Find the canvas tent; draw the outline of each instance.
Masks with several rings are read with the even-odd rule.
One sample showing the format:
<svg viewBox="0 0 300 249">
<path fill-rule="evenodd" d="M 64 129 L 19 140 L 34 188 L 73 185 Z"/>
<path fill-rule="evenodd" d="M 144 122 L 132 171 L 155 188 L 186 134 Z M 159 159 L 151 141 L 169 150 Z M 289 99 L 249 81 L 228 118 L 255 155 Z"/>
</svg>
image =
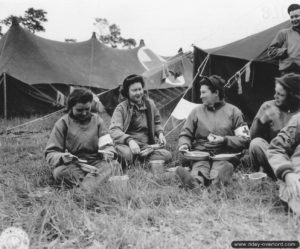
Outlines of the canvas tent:
<svg viewBox="0 0 300 249">
<path fill-rule="evenodd" d="M 278 76 L 279 74 L 277 61 L 271 60 L 267 54 L 267 49 L 279 30 L 290 26 L 290 22 L 287 21 L 280 24 L 232 43 L 216 48 L 204 50 L 194 46 L 194 75 L 196 75 L 199 65 L 203 62 L 204 58 L 208 59 L 203 75 L 209 75 L 216 74 L 221 76 L 226 80 L 232 80 L 229 83 L 230 87 L 224 89 L 228 97 L 228 101 L 240 107 L 246 117 L 249 124 L 256 113 L 262 102 L 273 98 L 274 90 L 274 77 Z M 196 84 L 200 81 L 198 76 L 193 85 L 192 95 L 190 96 L 195 103 L 200 103 L 199 94 L 199 86 Z"/>
<path fill-rule="evenodd" d="M 87 41 L 75 43 L 70 43 L 60 42 L 42 38 L 31 33 L 19 26 L 17 22 L 13 22 L 12 26 L 0 41 L 0 115 L 6 115 L 11 116 L 35 113 L 41 113 L 50 112 L 60 106 L 61 97 L 65 96 L 70 92 L 70 87 L 79 86 L 87 87 L 91 89 L 96 93 L 115 88 L 121 83 L 125 77 L 131 74 L 143 74 L 146 69 L 139 59 L 138 53 L 144 45 L 142 44 L 133 49 L 117 49 L 111 48 L 101 43 L 96 39 L 95 34 Z M 155 83 L 152 88 L 162 87 L 160 83 Z M 142 51 L 147 54 L 150 50 Z"/>
</svg>

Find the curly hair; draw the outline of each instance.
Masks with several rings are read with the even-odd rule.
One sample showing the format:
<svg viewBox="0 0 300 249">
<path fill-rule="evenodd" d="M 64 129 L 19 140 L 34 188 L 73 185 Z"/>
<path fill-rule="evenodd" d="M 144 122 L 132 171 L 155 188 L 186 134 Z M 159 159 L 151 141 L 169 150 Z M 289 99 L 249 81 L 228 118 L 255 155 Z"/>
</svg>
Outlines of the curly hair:
<svg viewBox="0 0 300 249">
<path fill-rule="evenodd" d="M 70 94 L 68 97 L 67 102 L 67 109 L 68 111 L 72 109 L 77 103 L 84 103 L 84 104 L 88 102 L 92 102 L 93 99 L 93 95 L 91 91 L 87 89 L 83 88 L 75 88 Z"/>
</svg>

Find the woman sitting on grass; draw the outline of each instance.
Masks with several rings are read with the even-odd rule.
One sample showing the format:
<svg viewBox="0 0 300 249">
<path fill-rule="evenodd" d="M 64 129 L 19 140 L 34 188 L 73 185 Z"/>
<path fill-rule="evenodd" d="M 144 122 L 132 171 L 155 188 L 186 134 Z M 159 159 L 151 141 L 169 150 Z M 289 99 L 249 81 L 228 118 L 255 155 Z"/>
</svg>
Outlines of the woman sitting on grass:
<svg viewBox="0 0 300 249">
<path fill-rule="evenodd" d="M 266 152 L 270 145 L 270 142 L 288 122 L 293 115 L 297 114 L 300 110 L 300 103 L 299 99 L 300 91 L 300 75 L 289 73 L 279 78 L 275 78 L 275 89 L 274 100 L 270 100 L 263 103 L 253 121 L 250 131 L 252 140 L 249 148 L 249 152 L 252 168 L 256 171 L 262 170 L 275 180 L 277 179 L 267 159 Z"/>
<path fill-rule="evenodd" d="M 92 91 L 81 88 L 75 90 L 69 95 L 67 103 L 68 112 L 56 122 L 49 138 L 45 151 L 46 160 L 53 169 L 53 175 L 55 180 L 60 183 L 65 182 L 68 186 L 80 185 L 87 190 L 92 186 L 96 186 L 108 177 L 118 168 L 119 164 L 114 160 L 117 156 L 110 137 L 100 116 L 90 112 L 93 99 Z M 90 174 L 92 168 L 95 174 Z M 98 149 L 101 149 L 101 153 L 99 153 Z"/>
<path fill-rule="evenodd" d="M 126 99 L 118 105 L 115 110 L 112 117 L 110 127 L 110 133 L 115 143 L 117 152 L 121 158 L 124 169 L 133 164 L 135 159 L 143 157 L 143 149 L 152 148 L 148 146 L 155 144 L 156 137 L 162 146 L 166 146 L 166 140 L 163 133 L 163 129 L 161 125 L 161 117 L 155 103 L 144 94 L 144 89 L 145 83 L 143 77 L 138 75 L 131 75 L 124 79 L 122 94 Z M 163 148 L 162 148 L 151 151 L 145 158 L 151 160 L 163 160 L 167 162 L 171 160 L 172 156 L 170 152 Z"/>
<path fill-rule="evenodd" d="M 216 75 L 203 78 L 200 82 L 200 97 L 203 103 L 194 109 L 189 115 L 183 127 L 179 136 L 179 151 L 185 152 L 189 150 L 201 151 L 211 155 L 211 156 L 226 153 L 233 153 L 240 152 L 247 147 L 250 140 L 249 130 L 244 120 L 242 112 L 235 106 L 224 101 L 224 85 L 225 81 L 220 77 Z M 214 184 L 227 184 L 231 179 L 233 171 L 233 164 L 225 159 L 213 160 L 207 159 L 193 161 L 191 172 L 186 171 L 183 167 L 178 167 L 176 172 L 184 184 L 192 188 L 202 185 L 207 185 L 211 182 Z"/>
</svg>

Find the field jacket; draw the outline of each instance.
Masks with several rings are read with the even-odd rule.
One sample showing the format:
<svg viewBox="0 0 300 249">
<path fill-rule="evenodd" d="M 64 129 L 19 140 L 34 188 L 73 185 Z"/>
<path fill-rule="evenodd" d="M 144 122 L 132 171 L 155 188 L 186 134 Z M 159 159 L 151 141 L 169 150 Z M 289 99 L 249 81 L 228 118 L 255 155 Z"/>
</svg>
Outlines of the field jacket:
<svg viewBox="0 0 300 249">
<path fill-rule="evenodd" d="M 99 159 L 98 153 L 99 145 L 99 138 L 103 138 L 107 136 L 108 132 L 104 125 L 104 123 L 100 116 L 95 114 L 90 114 L 92 115 L 90 120 L 88 123 L 82 124 L 76 120 L 71 117 L 70 114 L 66 114 L 58 120 L 55 124 L 53 128 L 46 146 L 45 152 L 45 156 L 46 160 L 51 166 L 56 167 L 63 164 L 62 155 L 64 152 L 68 152 L 78 157 L 89 161 L 93 161 Z M 111 143 L 107 142 L 108 143 L 101 148 L 102 149 L 115 153 L 117 153 Z"/>
<path fill-rule="evenodd" d="M 291 66 L 293 63 L 299 66 L 300 66 L 300 34 L 297 30 L 296 32 L 291 26 L 291 28 L 280 30 L 270 45 L 268 49 L 268 54 L 271 58 L 278 59 L 279 59 L 279 70 L 284 70 Z"/>
<path fill-rule="evenodd" d="M 110 134 L 115 144 L 127 144 L 131 137 L 129 134 L 126 134 L 132 118 L 133 112 L 133 106 L 127 98 L 117 106 L 112 116 L 111 123 L 109 128 Z M 161 118 L 158 110 L 153 101 L 153 100 L 144 98 L 147 109 L 147 118 L 149 133 L 149 144 L 155 144 L 155 136 L 160 135 L 158 134 L 164 131 L 161 125 Z"/>
<path fill-rule="evenodd" d="M 263 103 L 260 108 L 255 117 L 252 123 L 250 130 L 251 139 L 253 139 L 257 137 L 260 137 L 264 139 L 268 142 L 270 142 L 278 133 L 288 122 L 292 116 L 296 114 L 296 113 L 300 111 L 298 110 L 294 112 L 284 111 L 277 107 L 274 100 L 270 100 Z M 260 121 L 260 119 L 270 107 L 277 108 L 279 112 L 279 116 L 274 118 L 268 122 L 264 124 Z"/>
</svg>

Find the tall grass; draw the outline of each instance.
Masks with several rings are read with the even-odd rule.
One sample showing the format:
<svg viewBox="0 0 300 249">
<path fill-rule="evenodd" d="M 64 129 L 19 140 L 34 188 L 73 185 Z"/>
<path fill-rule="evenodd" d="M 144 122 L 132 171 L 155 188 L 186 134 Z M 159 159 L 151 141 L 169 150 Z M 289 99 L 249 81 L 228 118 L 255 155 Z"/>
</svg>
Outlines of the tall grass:
<svg viewBox="0 0 300 249">
<path fill-rule="evenodd" d="M 251 181 L 242 177 L 242 172 L 235 171 L 232 183 L 225 188 L 216 188 L 212 187 L 205 189 L 186 190 L 180 187 L 180 182 L 171 174 L 164 176 L 153 176 L 145 165 L 129 170 L 129 183 L 126 189 L 120 189 L 108 182 L 103 183 L 97 190 L 90 194 L 86 194 L 79 189 L 65 189 L 54 186 L 51 177 L 51 170 L 43 160 L 43 150 L 53 124 L 57 118 L 53 118 L 38 125 L 29 127 L 27 131 L 22 133 L 9 134 L 0 138 L 1 145 L 0 150 L 0 232 L 10 226 L 22 227 L 29 235 L 31 241 L 30 249 L 51 248 L 90 248 L 173 248 L 231 248 L 232 240 L 300 240 L 299 219 L 291 214 L 286 212 L 278 197 L 277 184 L 268 179 L 261 181 Z M 175 155 L 176 143 L 168 145 Z M 14 125 L 21 121 L 11 120 L 7 125 Z M 34 129 L 36 133 L 26 133 L 30 128 Z M 177 163 L 181 162 L 179 156 Z"/>
</svg>

